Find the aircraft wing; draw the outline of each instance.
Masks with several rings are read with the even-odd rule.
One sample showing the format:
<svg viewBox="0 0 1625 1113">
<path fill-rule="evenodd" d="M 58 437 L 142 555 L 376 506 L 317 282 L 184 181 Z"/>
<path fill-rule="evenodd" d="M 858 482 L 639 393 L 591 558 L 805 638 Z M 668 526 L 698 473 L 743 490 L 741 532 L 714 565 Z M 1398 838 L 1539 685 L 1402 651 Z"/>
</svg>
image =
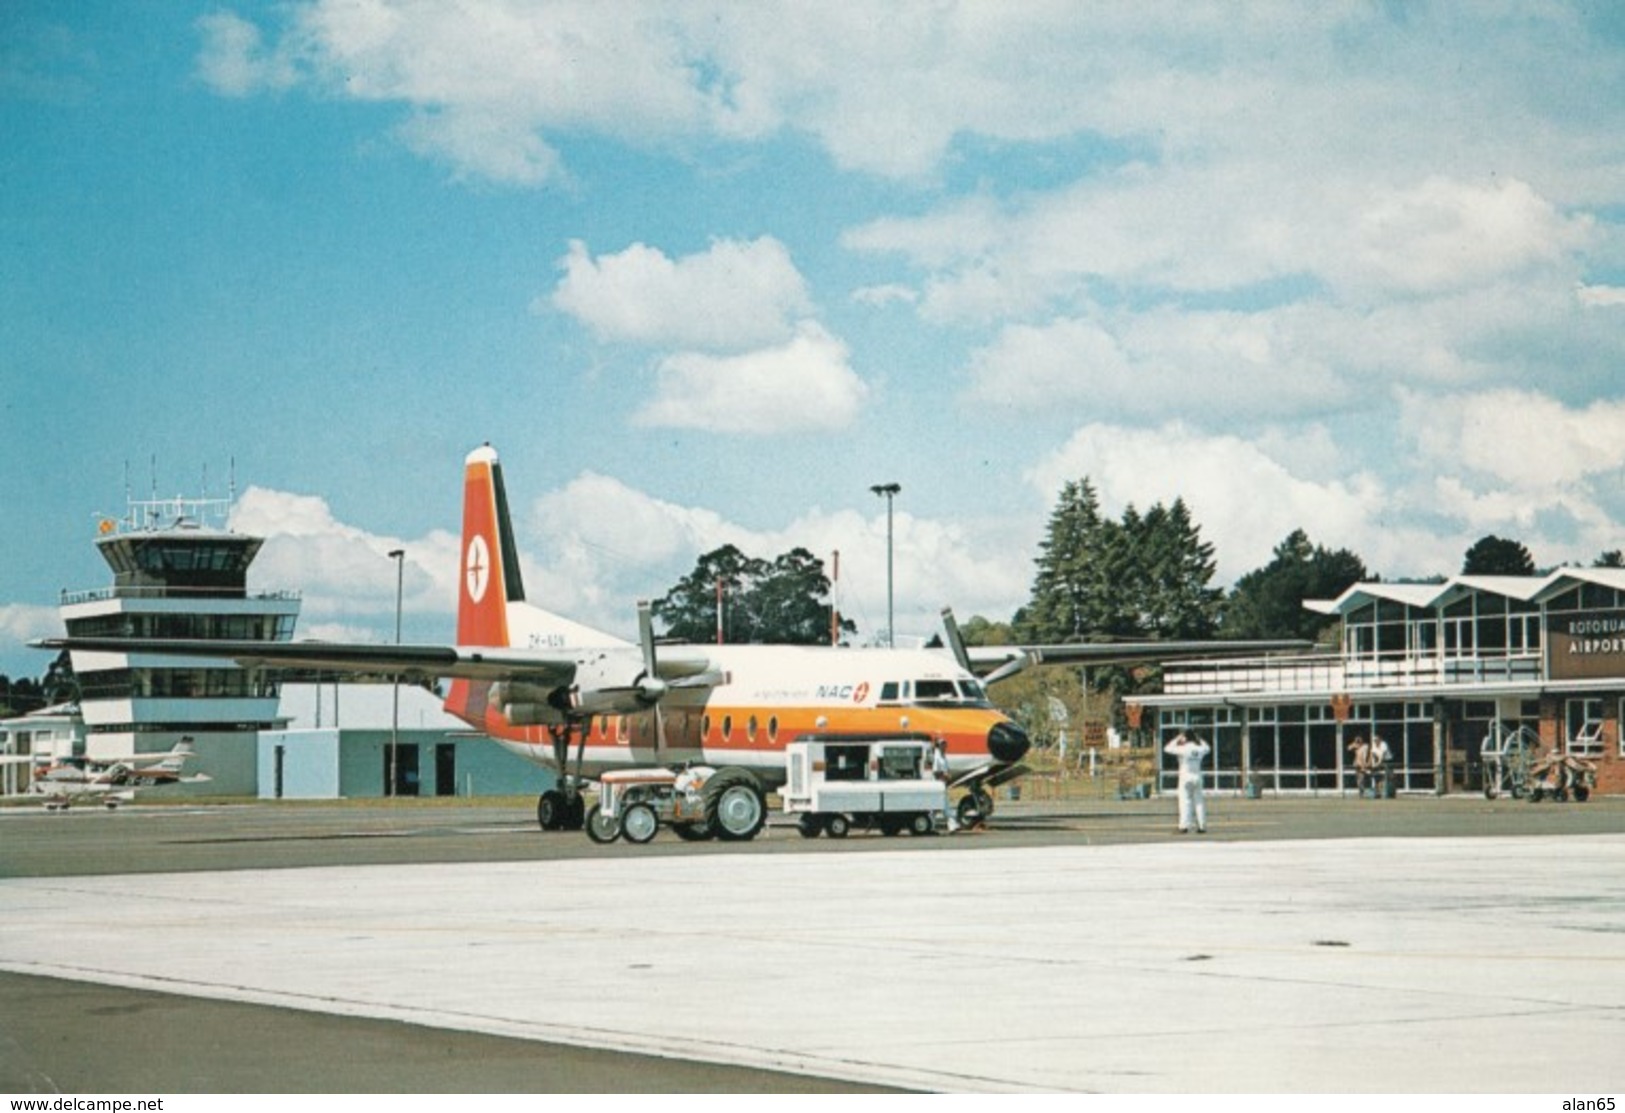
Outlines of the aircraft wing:
<svg viewBox="0 0 1625 1113">
<path fill-rule="evenodd" d="M 942 617 L 949 647 L 960 665 L 991 684 L 1038 664 L 1061 663 L 1104 665 L 1151 664 L 1175 659 L 1259 656 L 1274 652 L 1302 652 L 1313 648 L 1312 642 L 1286 639 L 1252 640 L 1159 640 L 1151 639 L 1068 643 L 1041 645 L 967 646 L 950 608 L 943 608 Z"/>
<path fill-rule="evenodd" d="M 320 642 L 287 642 L 175 639 L 138 639 L 103 637 L 63 637 L 36 641 L 29 644 L 42 649 L 227 659 L 247 668 L 298 669 L 357 675 L 399 675 L 405 678 L 449 678 L 496 681 L 520 681 L 555 687 L 571 683 L 584 659 L 601 654 L 637 654 L 637 650 L 623 647 L 599 650 Z M 712 666 L 708 657 L 664 654 L 657 662 L 660 678 L 672 681 L 703 677 Z"/>
<path fill-rule="evenodd" d="M 1313 648 L 1313 642 L 1290 640 L 1223 641 L 1215 640 L 1161 641 L 1136 641 L 1067 643 L 1045 645 L 983 646 L 967 647 L 967 654 L 977 673 L 994 670 L 1025 656 L 1030 664 L 1061 663 L 1113 665 L 1155 663 L 1162 661 L 1198 657 L 1260 656 L 1273 652 L 1304 651 Z"/>
</svg>

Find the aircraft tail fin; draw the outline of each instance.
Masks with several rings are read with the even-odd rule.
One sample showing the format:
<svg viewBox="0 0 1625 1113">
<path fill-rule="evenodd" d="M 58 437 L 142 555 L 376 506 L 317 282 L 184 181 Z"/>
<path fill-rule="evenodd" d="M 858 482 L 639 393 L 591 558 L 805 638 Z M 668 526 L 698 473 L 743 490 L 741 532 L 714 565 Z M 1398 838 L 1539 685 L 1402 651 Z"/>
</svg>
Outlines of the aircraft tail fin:
<svg viewBox="0 0 1625 1113">
<path fill-rule="evenodd" d="M 508 603 L 524 601 L 525 595 L 498 453 L 487 444 L 471 452 L 465 461 L 461 575 L 456 642 L 462 646 L 509 647 Z"/>
</svg>

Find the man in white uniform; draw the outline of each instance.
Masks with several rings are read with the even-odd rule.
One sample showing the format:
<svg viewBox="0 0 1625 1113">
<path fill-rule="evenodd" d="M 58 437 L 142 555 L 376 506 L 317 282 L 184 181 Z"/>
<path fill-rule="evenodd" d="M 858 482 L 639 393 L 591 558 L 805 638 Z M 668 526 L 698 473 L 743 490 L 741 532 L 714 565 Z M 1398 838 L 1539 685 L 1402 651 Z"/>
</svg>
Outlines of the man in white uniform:
<svg viewBox="0 0 1625 1113">
<path fill-rule="evenodd" d="M 1175 756 L 1178 763 L 1179 833 L 1189 833 L 1193 822 L 1198 833 L 1205 833 L 1206 820 L 1202 765 L 1210 750 L 1209 745 L 1199 736 L 1189 738 L 1182 732 L 1165 746 L 1165 753 Z"/>
</svg>

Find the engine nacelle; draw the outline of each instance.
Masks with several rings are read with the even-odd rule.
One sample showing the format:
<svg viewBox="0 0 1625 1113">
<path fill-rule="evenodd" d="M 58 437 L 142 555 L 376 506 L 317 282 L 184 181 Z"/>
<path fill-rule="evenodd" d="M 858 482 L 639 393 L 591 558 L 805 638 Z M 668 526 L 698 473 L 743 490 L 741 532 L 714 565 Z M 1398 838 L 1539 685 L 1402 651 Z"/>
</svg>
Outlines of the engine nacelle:
<svg viewBox="0 0 1625 1113">
<path fill-rule="evenodd" d="M 492 685 L 491 699 L 513 725 L 557 725 L 569 718 L 631 714 L 647 710 L 666 694 L 669 685 L 657 677 L 648 676 L 637 658 L 617 653 L 602 653 L 577 662 L 572 684 L 551 688 L 527 682 L 505 682 Z"/>
</svg>

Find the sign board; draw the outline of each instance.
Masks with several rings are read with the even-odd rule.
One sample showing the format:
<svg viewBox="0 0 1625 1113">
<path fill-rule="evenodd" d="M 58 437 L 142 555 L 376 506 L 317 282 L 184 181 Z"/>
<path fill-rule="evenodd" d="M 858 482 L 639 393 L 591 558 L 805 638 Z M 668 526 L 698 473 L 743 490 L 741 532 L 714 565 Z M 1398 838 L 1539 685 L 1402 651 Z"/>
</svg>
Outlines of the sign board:
<svg viewBox="0 0 1625 1113">
<path fill-rule="evenodd" d="M 1625 678 L 1625 609 L 1576 612 L 1553 612 L 1548 617 L 1548 676 L 1556 680 Z"/>
</svg>

